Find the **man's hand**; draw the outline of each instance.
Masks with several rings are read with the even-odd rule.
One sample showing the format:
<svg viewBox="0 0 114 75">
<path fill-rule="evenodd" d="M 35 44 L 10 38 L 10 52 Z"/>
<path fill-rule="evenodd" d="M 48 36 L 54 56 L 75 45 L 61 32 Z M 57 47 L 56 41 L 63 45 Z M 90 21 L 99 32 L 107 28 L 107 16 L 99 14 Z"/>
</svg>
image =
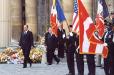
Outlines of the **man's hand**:
<svg viewBox="0 0 114 75">
<path fill-rule="evenodd" d="M 65 34 L 62 35 L 63 39 L 65 38 Z"/>
<path fill-rule="evenodd" d="M 18 46 L 19 49 L 21 49 L 21 46 Z"/>
<path fill-rule="evenodd" d="M 78 53 L 79 45 L 76 50 L 77 54 Z"/>
<path fill-rule="evenodd" d="M 70 36 L 73 36 L 73 34 L 74 33 L 70 32 Z"/>
<path fill-rule="evenodd" d="M 35 48 L 35 46 L 31 46 L 31 49 Z"/>
<path fill-rule="evenodd" d="M 104 43 L 103 46 L 107 46 L 107 43 Z"/>
</svg>

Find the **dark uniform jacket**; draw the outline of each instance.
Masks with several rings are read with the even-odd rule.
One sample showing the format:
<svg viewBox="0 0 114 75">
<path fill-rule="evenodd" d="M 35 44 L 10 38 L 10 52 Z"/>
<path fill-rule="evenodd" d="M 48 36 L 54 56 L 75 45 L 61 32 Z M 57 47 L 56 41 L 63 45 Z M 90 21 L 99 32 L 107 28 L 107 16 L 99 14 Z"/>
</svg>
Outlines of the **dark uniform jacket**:
<svg viewBox="0 0 114 75">
<path fill-rule="evenodd" d="M 67 49 L 68 47 L 67 52 L 75 52 L 77 47 L 79 46 L 79 40 L 78 36 L 74 33 L 73 32 L 73 36 L 71 36 L 69 35 L 67 39 Z"/>
<path fill-rule="evenodd" d="M 62 30 L 58 29 L 58 40 L 59 44 L 64 44 L 65 42 L 66 37 L 63 38 L 63 35 L 67 36 L 66 35 L 65 30 L 63 28 Z"/>
<path fill-rule="evenodd" d="M 114 46 L 113 38 L 114 38 L 113 36 L 114 34 L 114 32 L 111 30 L 107 32 L 104 39 L 105 39 L 105 41 L 108 45 L 109 46 Z"/>
<path fill-rule="evenodd" d="M 114 35 L 114 31 L 110 30 L 105 34 L 104 39 L 105 43 L 107 43 L 108 49 L 110 54 L 113 55 L 114 53 L 114 49 L 113 51 L 114 47 L 114 40 L 113 42 Z"/>
</svg>

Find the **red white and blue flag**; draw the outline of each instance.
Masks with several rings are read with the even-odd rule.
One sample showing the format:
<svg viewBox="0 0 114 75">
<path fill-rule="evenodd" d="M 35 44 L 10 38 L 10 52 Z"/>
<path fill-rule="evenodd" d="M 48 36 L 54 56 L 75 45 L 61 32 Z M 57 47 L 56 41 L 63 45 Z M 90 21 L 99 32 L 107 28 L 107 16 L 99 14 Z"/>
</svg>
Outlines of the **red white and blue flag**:
<svg viewBox="0 0 114 75">
<path fill-rule="evenodd" d="M 63 11 L 61 7 L 60 2 L 59 0 L 54 0 L 52 1 L 56 3 L 53 3 L 51 10 L 50 21 L 50 23 L 52 28 L 52 32 L 57 36 L 58 23 L 60 23 L 64 21 L 65 20 L 67 19 L 65 17 Z"/>
<path fill-rule="evenodd" d="M 98 6 L 97 13 L 95 21 L 96 21 L 96 26 L 98 33 L 99 37 L 102 38 L 104 34 L 105 25 L 104 24 L 104 19 L 109 16 L 108 8 L 106 4 L 105 0 L 98 0 Z"/>
<path fill-rule="evenodd" d="M 73 18 L 73 22 L 72 23 L 73 27 L 72 31 L 78 33 L 79 33 L 79 20 L 78 9 L 78 5 L 77 0 L 74 0 L 74 9 Z"/>
<path fill-rule="evenodd" d="M 79 24 L 79 42 L 80 50 L 80 54 L 101 54 L 105 57 L 106 57 L 108 52 L 108 48 L 104 45 L 104 42 L 103 42 L 97 38 L 94 34 L 95 31 L 97 30 L 91 18 L 85 8 L 81 0 L 78 0 L 78 8 L 79 14 L 78 12 L 79 18 L 79 22 L 78 20 Z"/>
</svg>

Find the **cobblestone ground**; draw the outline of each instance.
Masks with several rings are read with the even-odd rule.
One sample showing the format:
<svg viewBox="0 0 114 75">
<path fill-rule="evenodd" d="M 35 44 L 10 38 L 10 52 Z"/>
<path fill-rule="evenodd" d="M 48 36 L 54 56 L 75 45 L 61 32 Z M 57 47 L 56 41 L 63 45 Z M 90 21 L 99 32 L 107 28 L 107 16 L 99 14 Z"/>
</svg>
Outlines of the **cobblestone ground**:
<svg viewBox="0 0 114 75">
<path fill-rule="evenodd" d="M 28 67 L 23 69 L 22 66 L 22 64 L 0 64 L 0 75 L 66 75 L 64 74 L 68 73 L 67 64 L 66 62 L 62 62 L 59 64 L 48 65 L 44 64 L 33 64 L 31 68 L 30 68 L 28 63 Z M 96 75 L 104 75 L 104 70 L 98 67 L 96 69 Z M 85 62 L 85 75 L 87 75 L 88 71 L 87 65 Z M 76 75 L 77 75 L 77 68 L 76 70 Z"/>
</svg>

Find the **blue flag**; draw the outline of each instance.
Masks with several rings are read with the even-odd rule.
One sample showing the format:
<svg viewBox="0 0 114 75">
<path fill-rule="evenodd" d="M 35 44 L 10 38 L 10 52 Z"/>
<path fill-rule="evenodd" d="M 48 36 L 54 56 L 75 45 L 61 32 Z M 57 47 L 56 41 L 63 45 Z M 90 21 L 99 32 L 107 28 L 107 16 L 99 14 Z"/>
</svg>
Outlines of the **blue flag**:
<svg viewBox="0 0 114 75">
<path fill-rule="evenodd" d="M 61 7 L 60 2 L 59 0 L 56 0 L 56 6 L 57 14 L 57 18 L 59 22 L 62 22 L 67 19 L 65 17 L 63 11 Z"/>
<path fill-rule="evenodd" d="M 103 7 L 103 17 L 105 18 L 109 16 L 108 8 L 106 4 L 105 0 L 100 0 L 100 2 Z"/>
</svg>

